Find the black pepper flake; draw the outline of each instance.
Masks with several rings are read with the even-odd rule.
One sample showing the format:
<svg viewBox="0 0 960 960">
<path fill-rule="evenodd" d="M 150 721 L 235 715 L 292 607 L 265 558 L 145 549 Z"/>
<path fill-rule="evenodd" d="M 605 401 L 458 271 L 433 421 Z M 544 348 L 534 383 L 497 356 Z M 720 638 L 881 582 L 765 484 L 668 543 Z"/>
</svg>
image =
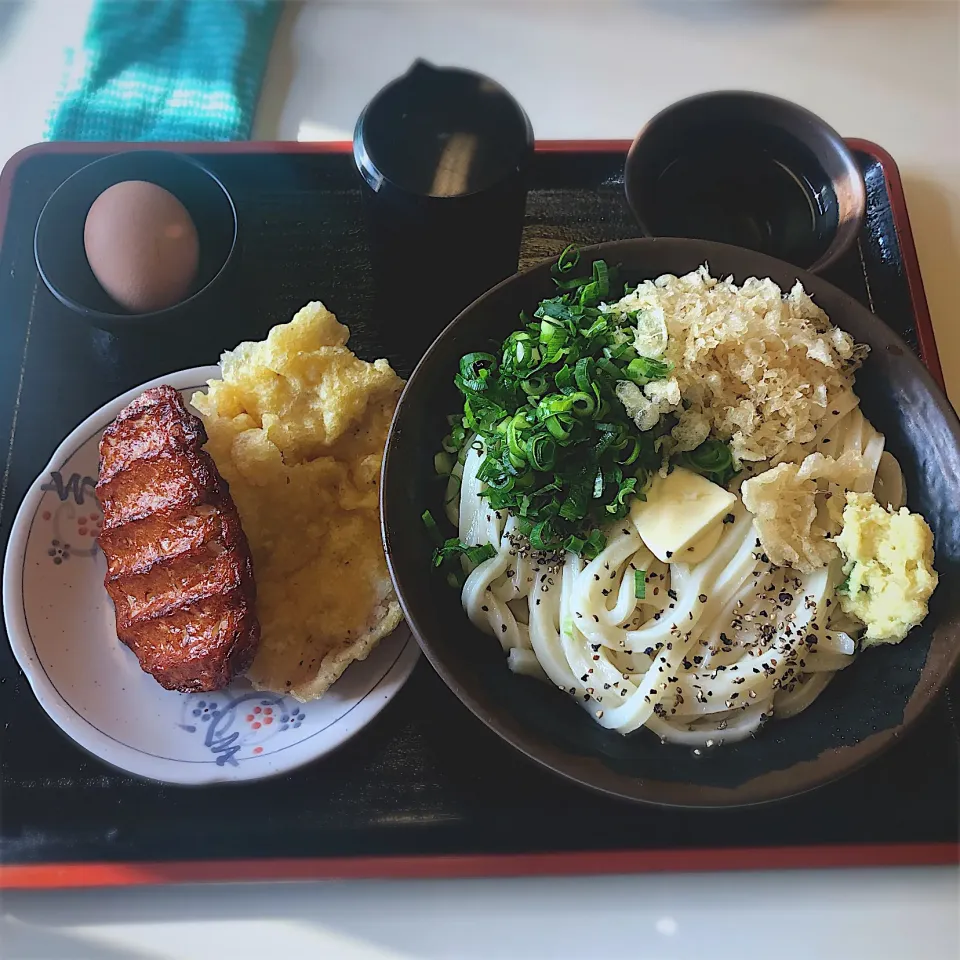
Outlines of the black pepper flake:
<svg viewBox="0 0 960 960">
<path fill-rule="evenodd" d="M 669 559 L 673 556 L 673 552 L 671 551 L 666 551 L 666 555 L 667 559 Z"/>
<path fill-rule="evenodd" d="M 603 685 L 603 689 L 605 690 L 609 690 L 611 688 L 611 684 L 609 683 L 604 683 Z"/>
<path fill-rule="evenodd" d="M 501 624 L 501 631 L 502 633 L 506 633 L 508 628 L 506 624 Z"/>
<path fill-rule="evenodd" d="M 599 619 L 598 615 L 594 614 L 593 617 L 594 621 L 598 623 L 599 623 Z"/>
<path fill-rule="evenodd" d="M 484 612 L 489 612 L 489 610 L 488 606 L 484 605 L 480 609 Z"/>
<path fill-rule="evenodd" d="M 541 601 L 540 598 L 537 598 L 535 602 L 535 605 L 540 605 Z"/>
<path fill-rule="evenodd" d="M 605 588 L 603 589 L 602 590 L 602 595 L 605 596 L 609 596 L 610 592 L 610 590 Z"/>
<path fill-rule="evenodd" d="M 731 524 L 735 522 L 735 516 L 731 513 L 727 513 L 723 519 L 723 524 Z"/>
<path fill-rule="evenodd" d="M 698 599 L 700 603 L 706 603 L 708 598 L 706 594 L 701 593 L 700 595 L 699 593 Z"/>
<path fill-rule="evenodd" d="M 580 678 L 582 682 L 586 682 L 588 679 L 588 674 L 584 674 Z"/>
<path fill-rule="evenodd" d="M 594 577 L 595 581 L 599 581 L 600 580 L 600 576 L 598 574 L 594 574 Z"/>
<path fill-rule="evenodd" d="M 678 599 L 678 595 L 676 591 L 672 589 L 668 589 L 667 593 L 670 598 L 675 601 Z"/>
</svg>

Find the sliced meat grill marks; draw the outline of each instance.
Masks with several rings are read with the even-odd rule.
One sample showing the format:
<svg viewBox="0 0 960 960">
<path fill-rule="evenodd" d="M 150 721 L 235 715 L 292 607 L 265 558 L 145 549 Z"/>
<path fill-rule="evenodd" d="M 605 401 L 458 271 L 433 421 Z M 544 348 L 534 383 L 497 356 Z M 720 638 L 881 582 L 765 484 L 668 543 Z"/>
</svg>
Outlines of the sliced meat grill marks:
<svg viewBox="0 0 960 960">
<path fill-rule="evenodd" d="M 254 608 L 255 590 L 250 553 L 234 503 L 210 456 L 201 448 L 206 439 L 201 421 L 187 412 L 179 393 L 167 385 L 146 391 L 123 410 L 101 439 L 101 467 L 97 493 L 105 518 L 98 541 L 107 559 L 105 586 L 115 606 L 119 638 L 136 654 L 142 668 L 168 689 L 205 692 L 220 689 L 251 664 L 261 636 Z"/>
</svg>

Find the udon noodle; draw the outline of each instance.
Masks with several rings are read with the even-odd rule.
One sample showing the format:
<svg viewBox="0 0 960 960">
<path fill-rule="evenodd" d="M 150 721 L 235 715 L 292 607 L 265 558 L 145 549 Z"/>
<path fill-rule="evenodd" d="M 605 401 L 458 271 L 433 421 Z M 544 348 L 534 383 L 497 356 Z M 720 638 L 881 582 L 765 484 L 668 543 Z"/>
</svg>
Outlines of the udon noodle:
<svg viewBox="0 0 960 960">
<path fill-rule="evenodd" d="M 537 553 L 517 531 L 515 518 L 486 504 L 476 472 L 483 458 L 482 444 L 475 440 L 455 468 L 448 489 L 448 514 L 466 545 L 490 544 L 497 552 L 470 571 L 462 590 L 462 605 L 475 626 L 499 639 L 513 671 L 545 679 L 573 698 L 603 726 L 626 734 L 645 726 L 663 740 L 699 748 L 742 739 L 756 732 L 767 719 L 795 715 L 811 704 L 837 671 L 851 663 L 855 652 L 854 625 L 843 616 L 835 592 L 843 577 L 839 560 L 808 574 L 774 565 L 763 551 L 751 515 L 738 498 L 713 541 L 701 542 L 685 562 L 661 562 L 646 548 L 629 516 L 607 528 L 607 546 L 589 563 L 572 553 Z M 859 469 L 846 488 L 862 492 L 875 491 L 882 502 L 898 508 L 906 498 L 897 460 L 884 451 L 884 439 L 862 414 L 851 391 L 844 408 L 801 453 L 852 454 Z M 644 598 L 635 597 L 636 570 L 645 572 Z"/>
</svg>

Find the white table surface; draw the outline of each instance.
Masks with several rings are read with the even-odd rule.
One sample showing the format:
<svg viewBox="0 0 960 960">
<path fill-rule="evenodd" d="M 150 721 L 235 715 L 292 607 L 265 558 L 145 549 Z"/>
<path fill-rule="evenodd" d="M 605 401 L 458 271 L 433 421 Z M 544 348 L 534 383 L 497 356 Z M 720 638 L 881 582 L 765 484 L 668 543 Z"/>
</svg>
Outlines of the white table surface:
<svg viewBox="0 0 960 960">
<path fill-rule="evenodd" d="M 358 110 L 380 86 L 404 70 L 415 56 L 479 69 L 502 81 L 524 103 L 541 138 L 630 138 L 653 111 L 684 95 L 712 88 L 753 88 L 793 98 L 823 116 L 844 134 L 875 140 L 891 152 L 900 165 L 949 392 L 960 402 L 960 336 L 955 293 L 960 256 L 960 9 L 956 1 L 772 0 L 757 3 L 662 0 L 482 3 L 449 1 L 357 3 L 287 4 L 276 41 L 254 132 L 263 139 L 348 139 Z M 952 868 L 463 881 L 318 883 L 5 894 L 2 904 L 0 958 L 244 958 L 276 954 L 348 960 L 435 958 L 594 958 L 612 953 L 658 960 L 776 957 L 780 960 L 922 957 L 926 960 L 956 960 L 960 953 L 960 879 Z M 64 49 L 80 43 L 91 0 L 0 0 L 0 162 L 43 134 L 48 112 L 63 77 Z"/>
</svg>

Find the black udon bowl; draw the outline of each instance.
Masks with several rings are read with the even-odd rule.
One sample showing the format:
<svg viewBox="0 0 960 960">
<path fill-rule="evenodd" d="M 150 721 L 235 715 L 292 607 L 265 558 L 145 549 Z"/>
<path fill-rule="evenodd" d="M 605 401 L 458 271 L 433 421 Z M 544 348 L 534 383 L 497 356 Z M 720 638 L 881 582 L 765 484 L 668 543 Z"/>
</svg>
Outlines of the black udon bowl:
<svg viewBox="0 0 960 960">
<path fill-rule="evenodd" d="M 521 308 L 531 312 L 552 290 L 548 261 L 501 283 L 473 303 L 446 328 L 419 363 L 401 397 L 386 447 L 381 496 L 384 542 L 390 570 L 407 619 L 425 654 L 451 689 L 474 714 L 509 743 L 540 764 L 582 785 L 626 799 L 673 806 L 734 806 L 785 798 L 838 778 L 894 743 L 935 698 L 960 658 L 960 514 L 960 423 L 943 393 L 908 347 L 881 321 L 848 296 L 820 278 L 762 254 L 718 243 L 677 239 L 642 239 L 599 244 L 581 252 L 586 265 L 599 258 L 621 266 L 621 279 L 633 282 L 667 273 L 684 274 L 707 261 L 714 275 L 771 277 L 786 290 L 799 278 L 835 323 L 872 348 L 857 381 L 863 407 L 903 466 L 910 508 L 924 514 L 934 531 L 940 584 L 932 599 L 930 616 L 902 644 L 869 651 L 836 677 L 810 708 L 793 719 L 770 722 L 757 737 L 694 755 L 689 748 L 663 744 L 645 729 L 626 737 L 599 727 L 585 711 L 552 686 L 510 673 L 498 641 L 477 631 L 466 618 L 457 594 L 430 568 L 431 543 L 420 517 L 425 509 L 442 516 L 442 486 L 434 476 L 433 455 L 447 429 L 445 416 L 460 407 L 452 382 L 460 357 L 471 350 L 487 350 L 516 328 Z"/>
</svg>

